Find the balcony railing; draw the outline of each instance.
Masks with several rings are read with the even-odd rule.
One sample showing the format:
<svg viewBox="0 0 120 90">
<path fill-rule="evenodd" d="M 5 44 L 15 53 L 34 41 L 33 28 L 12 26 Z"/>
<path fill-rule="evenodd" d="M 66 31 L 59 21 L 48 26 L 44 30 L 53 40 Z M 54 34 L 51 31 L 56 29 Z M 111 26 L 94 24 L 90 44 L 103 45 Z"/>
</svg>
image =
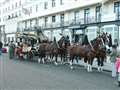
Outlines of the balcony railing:
<svg viewBox="0 0 120 90">
<path fill-rule="evenodd" d="M 115 14 L 116 20 L 120 20 L 120 13 L 117 13 Z"/>
<path fill-rule="evenodd" d="M 96 23 L 101 21 L 101 17 L 99 20 L 95 18 L 97 17 L 93 16 L 91 17 L 90 17 L 86 19 L 82 18 L 69 20 L 69 21 L 60 22 L 50 23 L 42 24 L 41 26 L 37 26 L 37 27 L 41 27 L 41 29 L 45 29 L 54 28 L 59 28 L 63 27 L 64 29 L 64 27 L 75 26 L 83 24 L 87 24 Z M 30 27 L 29 26 L 29 28 L 30 28 Z"/>
<path fill-rule="evenodd" d="M 82 24 L 85 24 L 96 23 L 96 19 L 93 15 L 92 17 L 86 18 L 84 19 L 84 23 Z"/>
</svg>

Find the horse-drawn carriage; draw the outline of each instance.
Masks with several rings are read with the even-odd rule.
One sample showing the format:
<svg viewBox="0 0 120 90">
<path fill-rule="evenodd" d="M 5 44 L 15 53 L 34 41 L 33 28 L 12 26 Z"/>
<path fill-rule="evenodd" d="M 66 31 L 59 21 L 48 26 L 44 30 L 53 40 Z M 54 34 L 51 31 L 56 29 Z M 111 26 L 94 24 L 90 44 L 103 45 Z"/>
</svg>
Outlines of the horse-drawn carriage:
<svg viewBox="0 0 120 90">
<path fill-rule="evenodd" d="M 49 39 L 41 32 L 43 31 L 39 31 L 39 34 L 38 32 L 36 33 L 30 34 L 32 33 L 24 33 L 20 34 L 17 38 L 18 42 L 18 45 L 17 45 L 15 53 L 17 56 L 18 57 L 22 59 L 32 59 L 33 58 L 33 54 L 34 56 L 37 52 L 37 49 L 36 51 L 38 44 L 39 46 L 39 43 L 43 41 L 47 41 Z"/>
<path fill-rule="evenodd" d="M 70 64 L 72 69 L 72 66 L 73 60 L 77 58 L 77 57 L 82 58 L 83 58 L 85 63 L 89 63 L 87 65 L 87 69 L 88 71 L 92 71 L 92 65 L 94 58 L 97 58 L 98 64 L 98 68 L 99 72 L 101 68 L 102 71 L 102 67 L 107 54 L 105 46 L 105 44 L 108 44 L 108 46 L 110 41 L 112 41 L 108 38 L 107 34 L 103 34 L 97 37 L 93 40 L 90 41 L 86 40 L 87 38 L 87 36 L 85 36 L 85 41 L 84 39 L 82 44 L 70 44 L 69 40 L 68 39 L 67 41 L 65 36 L 62 36 L 60 40 L 58 41 L 57 42 L 55 38 L 53 42 L 48 42 L 48 40 L 42 35 L 44 34 L 39 34 L 38 36 L 34 35 L 23 34 L 28 38 L 26 39 L 30 38 L 28 41 L 30 41 L 31 37 L 33 39 L 37 40 L 36 41 L 34 44 L 30 43 L 24 43 L 20 50 L 21 52 L 21 54 L 17 54 L 23 57 L 21 58 L 27 57 L 27 59 L 31 59 L 35 56 L 37 55 L 38 57 L 38 62 L 43 62 L 44 64 L 46 59 L 47 61 L 49 56 L 50 60 L 53 60 L 53 57 L 55 57 L 55 59 L 54 61 L 56 65 L 58 61 L 58 57 L 60 57 L 62 62 L 63 62 L 68 59 L 68 60 Z M 42 38 L 39 37 L 41 36 Z M 23 45 L 26 44 L 28 45 Z M 40 40 L 41 39 L 43 40 Z"/>
</svg>

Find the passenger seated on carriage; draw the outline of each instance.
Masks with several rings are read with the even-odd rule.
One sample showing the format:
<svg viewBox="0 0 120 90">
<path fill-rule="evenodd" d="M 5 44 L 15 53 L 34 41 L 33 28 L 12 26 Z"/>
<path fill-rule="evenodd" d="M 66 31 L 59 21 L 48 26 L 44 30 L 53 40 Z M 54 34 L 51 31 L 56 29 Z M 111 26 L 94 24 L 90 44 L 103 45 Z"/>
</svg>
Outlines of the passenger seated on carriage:
<svg viewBox="0 0 120 90">
<path fill-rule="evenodd" d="M 18 53 L 19 47 L 18 46 L 16 47 L 14 53 L 15 51 L 14 55 L 18 58 Z"/>
<path fill-rule="evenodd" d="M 22 50 L 23 54 L 26 54 L 28 50 L 27 51 L 28 46 L 27 43 L 23 43 Z"/>
<path fill-rule="evenodd" d="M 15 54 L 16 58 L 21 59 L 23 59 L 22 46 L 22 45 L 18 46 L 17 46 L 15 50 Z"/>
</svg>

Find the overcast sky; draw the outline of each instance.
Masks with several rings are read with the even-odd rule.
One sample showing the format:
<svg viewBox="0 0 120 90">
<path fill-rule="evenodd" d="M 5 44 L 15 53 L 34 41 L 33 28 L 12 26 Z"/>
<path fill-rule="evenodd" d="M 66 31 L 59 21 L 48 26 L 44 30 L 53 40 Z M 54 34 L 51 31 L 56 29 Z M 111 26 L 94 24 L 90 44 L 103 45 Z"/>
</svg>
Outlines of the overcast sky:
<svg viewBox="0 0 120 90">
<path fill-rule="evenodd" d="M 0 0 L 0 3 L 6 1 L 4 0 Z"/>
</svg>

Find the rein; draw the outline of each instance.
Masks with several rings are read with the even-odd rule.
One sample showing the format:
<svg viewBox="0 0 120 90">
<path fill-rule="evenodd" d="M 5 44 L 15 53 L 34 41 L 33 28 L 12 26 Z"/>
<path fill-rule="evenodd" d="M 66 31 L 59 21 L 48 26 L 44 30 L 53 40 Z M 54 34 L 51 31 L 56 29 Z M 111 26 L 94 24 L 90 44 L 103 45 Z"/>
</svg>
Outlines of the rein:
<svg viewBox="0 0 120 90">
<path fill-rule="evenodd" d="M 92 44 L 91 43 L 90 41 L 90 45 L 93 51 L 95 51 L 95 49 L 94 49 Z"/>
</svg>

